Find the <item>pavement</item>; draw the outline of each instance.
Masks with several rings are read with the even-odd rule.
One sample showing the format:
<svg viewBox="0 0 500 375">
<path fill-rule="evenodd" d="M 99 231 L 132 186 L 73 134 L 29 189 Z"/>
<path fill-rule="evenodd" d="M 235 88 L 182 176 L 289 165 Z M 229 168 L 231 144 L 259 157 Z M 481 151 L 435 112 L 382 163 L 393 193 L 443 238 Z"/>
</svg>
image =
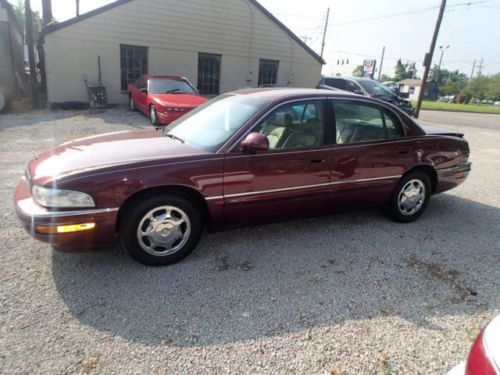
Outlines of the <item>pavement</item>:
<svg viewBox="0 0 500 375">
<path fill-rule="evenodd" d="M 147 119 L 139 114 L 115 109 L 104 111 L 59 111 L 0 116 L 0 251 L 0 374 L 66 374 L 71 373 L 146 374 L 443 374 L 465 358 L 474 338 L 484 324 L 500 312 L 500 289 L 500 116 L 422 111 L 420 122 L 461 130 L 471 145 L 473 170 L 467 182 L 453 191 L 433 197 L 426 213 L 414 224 L 396 224 L 377 210 L 352 212 L 204 235 L 196 251 L 183 262 L 167 267 L 149 268 L 132 261 L 122 249 L 84 253 L 63 253 L 33 239 L 22 230 L 15 216 L 12 199 L 15 186 L 33 152 L 44 150 L 62 141 L 105 132 L 147 127 Z"/>
</svg>

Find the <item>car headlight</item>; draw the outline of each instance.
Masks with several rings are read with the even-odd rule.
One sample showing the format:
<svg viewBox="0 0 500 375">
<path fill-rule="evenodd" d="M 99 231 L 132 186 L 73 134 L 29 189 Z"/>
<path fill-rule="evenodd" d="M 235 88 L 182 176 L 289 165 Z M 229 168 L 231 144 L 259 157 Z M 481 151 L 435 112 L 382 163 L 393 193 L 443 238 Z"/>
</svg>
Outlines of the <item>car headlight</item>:
<svg viewBox="0 0 500 375">
<path fill-rule="evenodd" d="M 93 198 L 89 195 L 85 193 L 76 191 L 56 189 L 46 188 L 35 184 L 32 189 L 32 195 L 36 202 L 45 207 L 61 208 L 76 207 L 96 207 Z"/>
</svg>

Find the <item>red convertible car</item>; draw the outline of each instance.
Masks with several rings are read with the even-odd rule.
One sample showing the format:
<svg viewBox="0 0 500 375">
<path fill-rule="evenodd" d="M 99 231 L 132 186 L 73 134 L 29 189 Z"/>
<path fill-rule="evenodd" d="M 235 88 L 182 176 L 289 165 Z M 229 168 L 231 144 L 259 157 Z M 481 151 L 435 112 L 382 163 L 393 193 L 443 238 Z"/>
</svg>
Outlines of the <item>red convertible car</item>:
<svg viewBox="0 0 500 375">
<path fill-rule="evenodd" d="M 384 207 L 390 216 L 400 222 L 412 222 L 424 212 L 432 195 L 454 188 L 465 180 L 471 168 L 468 144 L 462 134 L 447 130 L 424 129 L 396 107 L 378 100 L 344 92 L 309 89 L 250 89 L 222 95 L 199 107 L 166 128 L 106 134 L 64 143 L 50 151 L 39 154 L 31 161 L 15 192 L 15 200 L 18 216 L 33 236 L 58 248 L 112 246 L 120 242 L 136 260 L 151 265 L 169 264 L 184 258 L 195 248 L 205 227 L 212 230 L 356 208 Z"/>
<path fill-rule="evenodd" d="M 149 116 L 152 125 L 167 125 L 174 121 L 193 109 L 207 101 L 205 97 L 199 95 L 197 89 L 192 85 L 188 79 L 184 77 L 168 76 L 157 76 L 143 75 L 135 82 L 128 85 L 129 97 L 129 106 L 130 110 L 138 110 Z"/>
</svg>

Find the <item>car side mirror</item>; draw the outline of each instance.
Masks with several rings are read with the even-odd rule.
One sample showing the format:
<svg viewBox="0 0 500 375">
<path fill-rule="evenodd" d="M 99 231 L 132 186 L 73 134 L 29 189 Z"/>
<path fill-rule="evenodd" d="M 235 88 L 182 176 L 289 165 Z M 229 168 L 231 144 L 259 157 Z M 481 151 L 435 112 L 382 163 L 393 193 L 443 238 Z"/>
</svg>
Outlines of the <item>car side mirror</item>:
<svg viewBox="0 0 500 375">
<path fill-rule="evenodd" d="M 148 92 L 149 91 L 145 88 L 141 88 L 140 91 L 142 93 L 143 93 L 147 94 Z"/>
<path fill-rule="evenodd" d="M 364 94 L 360 89 L 356 89 L 352 92 L 359 95 L 364 95 Z"/>
<path fill-rule="evenodd" d="M 269 141 L 266 135 L 261 133 L 253 132 L 248 134 L 241 144 L 240 149 L 243 153 L 248 154 L 255 154 L 261 152 L 265 152 L 269 150 Z"/>
</svg>

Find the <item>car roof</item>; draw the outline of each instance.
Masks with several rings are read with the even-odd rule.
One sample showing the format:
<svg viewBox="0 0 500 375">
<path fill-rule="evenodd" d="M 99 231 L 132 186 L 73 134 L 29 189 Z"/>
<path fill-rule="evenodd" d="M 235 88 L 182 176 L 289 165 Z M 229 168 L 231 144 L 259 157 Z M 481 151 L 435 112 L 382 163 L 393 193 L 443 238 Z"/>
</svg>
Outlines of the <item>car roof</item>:
<svg viewBox="0 0 500 375">
<path fill-rule="evenodd" d="M 264 88 L 253 88 L 234 91 L 228 94 L 239 95 L 248 95 L 259 99 L 273 101 L 306 96 L 310 97 L 319 96 L 321 97 L 326 96 L 348 96 L 359 97 L 356 94 L 340 90 L 336 91 L 322 89 L 306 88 L 277 87 L 271 88 L 268 87 Z"/>
<path fill-rule="evenodd" d="M 186 80 L 186 78 L 181 76 L 169 76 L 151 75 L 143 75 L 143 77 L 149 80 L 151 79 L 166 80 Z"/>
<path fill-rule="evenodd" d="M 337 77 L 338 76 L 332 77 L 334 76 L 326 76 L 323 78 L 330 79 L 336 79 L 340 80 L 340 79 L 356 81 L 376 81 L 374 80 L 369 78 L 361 77 L 341 76 Z"/>
</svg>

